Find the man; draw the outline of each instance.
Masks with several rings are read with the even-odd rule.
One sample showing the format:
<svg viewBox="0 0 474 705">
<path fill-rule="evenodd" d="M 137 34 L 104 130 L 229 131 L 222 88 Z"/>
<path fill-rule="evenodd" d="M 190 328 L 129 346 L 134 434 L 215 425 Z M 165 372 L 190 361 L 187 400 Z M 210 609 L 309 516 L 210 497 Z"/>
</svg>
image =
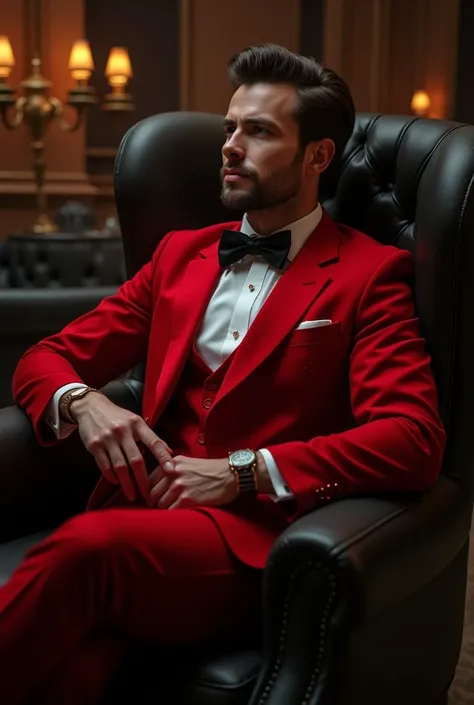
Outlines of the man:
<svg viewBox="0 0 474 705">
<path fill-rule="evenodd" d="M 28 413 L 41 443 L 53 443 L 76 429 L 102 472 L 87 512 L 72 519 L 34 550 L 0 593 L 0 663 L 3 698 L 11 705 L 27 702 L 95 703 L 136 639 L 166 644 L 199 644 L 242 635 L 259 624 L 260 574 L 276 536 L 296 517 L 331 500 L 354 494 L 427 489 L 438 476 L 445 440 L 428 356 L 418 328 L 410 287 L 414 267 L 410 254 L 378 243 L 351 228 L 334 225 L 318 203 L 319 178 L 333 160 L 339 158 L 354 126 L 354 106 L 347 86 L 334 72 L 278 46 L 249 47 L 230 61 L 230 76 L 235 88 L 224 123 L 222 199 L 229 208 L 246 211 L 244 221 L 166 235 L 143 270 L 95 310 L 30 349 L 20 361 L 14 380 L 15 399 Z M 119 408 L 95 390 L 147 357 L 142 417 Z M 146 467 L 145 454 L 155 459 Z"/>
</svg>

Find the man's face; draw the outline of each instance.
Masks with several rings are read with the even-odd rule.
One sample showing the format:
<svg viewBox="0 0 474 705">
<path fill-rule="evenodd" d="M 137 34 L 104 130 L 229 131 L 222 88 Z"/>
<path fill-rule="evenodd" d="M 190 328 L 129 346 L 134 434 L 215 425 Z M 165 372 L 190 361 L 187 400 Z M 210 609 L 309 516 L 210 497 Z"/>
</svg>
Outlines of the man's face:
<svg viewBox="0 0 474 705">
<path fill-rule="evenodd" d="M 301 188 L 303 175 L 303 155 L 299 141 L 299 127 L 293 115 L 298 98 L 295 88 L 291 85 L 262 83 L 249 86 L 241 86 L 232 97 L 224 123 L 225 143 L 222 150 L 223 158 L 221 199 L 228 208 L 244 211 L 260 210 L 283 204 L 297 195 Z"/>
</svg>

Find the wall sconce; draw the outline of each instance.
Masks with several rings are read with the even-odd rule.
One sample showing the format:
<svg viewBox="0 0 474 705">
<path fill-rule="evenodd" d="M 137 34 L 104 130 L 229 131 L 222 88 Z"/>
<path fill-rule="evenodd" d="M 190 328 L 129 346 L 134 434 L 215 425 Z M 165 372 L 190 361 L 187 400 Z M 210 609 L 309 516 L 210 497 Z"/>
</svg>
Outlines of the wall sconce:
<svg viewBox="0 0 474 705">
<path fill-rule="evenodd" d="M 130 111 L 134 109 L 133 99 L 130 94 L 125 92 L 126 87 L 131 77 L 133 76 L 131 64 L 127 49 L 123 47 L 113 47 L 110 52 L 105 71 L 106 76 L 113 91 L 106 95 L 102 106 L 104 110 L 121 111 Z"/>
<path fill-rule="evenodd" d="M 77 130 L 84 123 L 84 118 L 90 106 L 98 102 L 94 88 L 87 83 L 95 66 L 89 44 L 86 40 L 78 40 L 73 45 L 69 61 L 69 68 L 76 85 L 68 91 L 66 104 L 73 107 L 76 113 L 74 121 L 70 123 L 63 118 L 64 103 L 49 94 L 52 83 L 41 74 L 41 59 L 38 50 L 31 62 L 31 74 L 19 84 L 24 94 L 16 99 L 14 90 L 6 83 L 15 63 L 13 51 L 8 37 L 0 35 L 0 112 L 2 121 L 6 128 L 12 130 L 24 123 L 30 134 L 30 144 L 33 154 L 33 167 L 36 189 L 36 201 L 38 216 L 33 228 L 35 233 L 48 233 L 57 229 L 47 216 L 47 202 L 44 187 L 45 176 L 44 149 L 44 138 L 49 124 L 55 119 L 63 131 L 70 132 Z M 111 50 L 106 69 L 106 75 L 113 91 L 104 97 L 102 108 L 109 111 L 129 111 L 134 109 L 132 97 L 125 89 L 133 73 L 127 49 L 115 48 Z M 39 33 L 39 19 L 42 14 L 38 10 L 37 15 L 38 20 L 37 37 Z"/>
<path fill-rule="evenodd" d="M 413 95 L 411 102 L 411 109 L 414 114 L 419 117 L 427 117 L 431 103 L 429 95 L 426 91 L 422 90 L 417 90 Z"/>
</svg>

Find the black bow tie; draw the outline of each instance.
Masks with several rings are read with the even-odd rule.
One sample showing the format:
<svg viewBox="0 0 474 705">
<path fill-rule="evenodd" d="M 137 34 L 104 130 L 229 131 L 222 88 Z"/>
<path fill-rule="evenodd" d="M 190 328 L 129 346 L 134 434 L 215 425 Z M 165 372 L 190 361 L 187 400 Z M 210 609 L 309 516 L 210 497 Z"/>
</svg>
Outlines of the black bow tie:
<svg viewBox="0 0 474 705">
<path fill-rule="evenodd" d="M 291 244 L 291 230 L 280 231 L 266 237 L 249 236 L 239 231 L 228 230 L 224 230 L 220 241 L 218 253 L 220 266 L 224 268 L 229 266 L 240 260 L 247 255 L 261 256 L 273 267 L 278 270 L 282 271 L 286 265 Z"/>
</svg>

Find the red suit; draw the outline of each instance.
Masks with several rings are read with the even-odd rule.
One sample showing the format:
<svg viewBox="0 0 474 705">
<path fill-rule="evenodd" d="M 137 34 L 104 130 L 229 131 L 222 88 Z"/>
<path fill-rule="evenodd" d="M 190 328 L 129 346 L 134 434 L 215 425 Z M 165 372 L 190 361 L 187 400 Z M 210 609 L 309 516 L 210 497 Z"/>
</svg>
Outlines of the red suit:
<svg viewBox="0 0 474 705">
<path fill-rule="evenodd" d="M 269 449 L 296 499 L 278 504 L 265 496 L 241 498 L 228 507 L 181 511 L 210 518 L 232 554 L 249 567 L 263 568 L 274 539 L 292 519 L 328 501 L 355 494 L 426 489 L 435 481 L 441 465 L 445 436 L 437 411 L 437 395 L 411 295 L 413 264 L 410 253 L 382 245 L 352 229 L 336 225 L 324 213 L 323 220 L 276 285 L 238 348 L 214 374 L 194 350 L 195 335 L 220 273 L 216 251 L 223 227 L 239 228 L 238 223 L 213 226 L 200 231 L 171 233 L 160 243 L 152 259 L 116 295 L 103 301 L 99 307 L 25 353 L 14 377 L 15 400 L 26 409 L 41 443 L 54 443 L 54 435 L 44 422 L 44 412 L 55 390 L 77 380 L 98 388 L 143 360 L 147 360 L 142 414 L 176 452 L 193 457 L 224 458 L 230 450 L 247 447 Z M 101 478 L 91 498 L 90 509 L 116 502 L 116 488 Z M 304 320 L 332 319 L 331 326 L 294 330 Z M 3 627 L 0 601 L 0 632 Z"/>
</svg>

